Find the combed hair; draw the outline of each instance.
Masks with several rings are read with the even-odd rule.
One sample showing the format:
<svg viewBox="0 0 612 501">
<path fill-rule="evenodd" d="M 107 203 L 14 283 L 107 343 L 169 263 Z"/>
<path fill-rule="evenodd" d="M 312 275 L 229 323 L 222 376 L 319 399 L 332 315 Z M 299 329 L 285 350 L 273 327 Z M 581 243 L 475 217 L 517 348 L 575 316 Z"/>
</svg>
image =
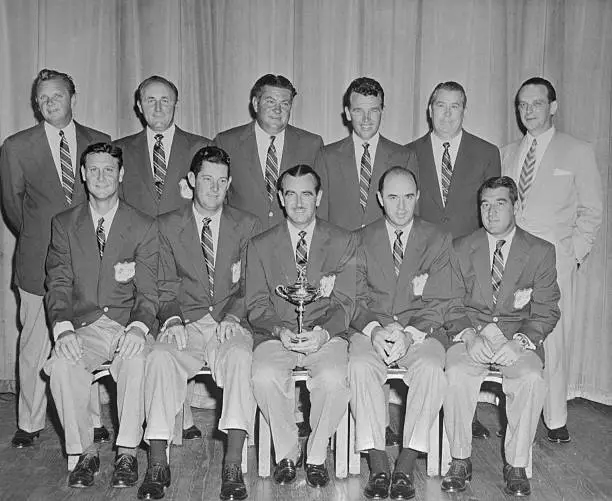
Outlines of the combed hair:
<svg viewBox="0 0 612 501">
<path fill-rule="evenodd" d="M 230 175 L 230 164 L 231 164 L 229 155 L 221 148 L 214 146 L 207 146 L 198 150 L 191 161 L 190 170 L 197 177 L 201 169 L 204 162 L 207 162 L 226 165 L 228 179 Z"/>
<path fill-rule="evenodd" d="M 509 192 L 510 199 L 513 204 L 518 200 L 518 191 L 517 186 L 513 179 L 507 176 L 502 176 L 498 177 L 492 177 L 484 181 L 478 190 L 477 196 L 478 198 L 478 203 L 480 206 L 482 194 L 485 189 L 507 188 Z"/>
<path fill-rule="evenodd" d="M 360 77 L 353 80 L 350 84 L 346 91 L 343 99 L 345 107 L 350 109 L 350 97 L 353 92 L 365 96 L 380 96 L 381 100 L 381 108 L 384 108 L 384 90 L 379 82 L 369 77 Z"/>
<path fill-rule="evenodd" d="M 254 98 L 259 99 L 263 92 L 264 86 L 269 86 L 290 90 L 292 99 L 297 95 L 297 91 L 289 79 L 281 75 L 267 74 L 258 79 L 253 86 L 250 93 L 250 101 Z"/>
<path fill-rule="evenodd" d="M 447 81 L 438 83 L 432 92 L 429 99 L 428 104 L 428 108 L 434 104 L 437 94 L 441 90 L 452 91 L 456 91 L 461 93 L 463 101 L 463 108 L 465 109 L 467 102 L 467 97 L 464 89 L 462 85 L 457 82 L 453 81 Z"/>
<path fill-rule="evenodd" d="M 315 192 L 318 194 L 321 188 L 321 179 L 317 172 L 310 166 L 305 164 L 298 164 L 288 169 L 282 173 L 279 177 L 277 181 L 277 190 L 282 193 L 283 189 L 283 182 L 284 178 L 288 176 L 297 177 L 301 177 L 311 174 L 315 179 Z"/>
<path fill-rule="evenodd" d="M 86 160 L 89 155 L 93 154 L 102 153 L 106 153 L 118 160 L 118 166 L 120 169 L 123 165 L 123 156 L 122 149 L 118 146 L 111 143 L 101 142 L 91 144 L 84 150 L 80 158 L 80 165 L 85 167 Z"/>
<path fill-rule="evenodd" d="M 34 83 L 34 89 L 37 91 L 40 84 L 45 81 L 57 79 L 61 80 L 64 82 L 68 89 L 70 96 L 73 96 L 76 92 L 75 84 L 71 76 L 65 73 L 56 70 L 50 69 L 45 69 L 40 70 L 37 76 Z"/>
<path fill-rule="evenodd" d="M 550 103 L 557 100 L 556 90 L 550 81 L 541 77 L 532 77 L 522 83 L 519 89 L 516 94 L 515 99 L 515 105 L 518 106 L 520 92 L 525 86 L 530 85 L 541 85 L 546 87 L 547 91 L 548 102 Z"/>
<path fill-rule="evenodd" d="M 401 166 L 392 166 L 383 173 L 379 180 L 378 186 L 378 190 L 382 195 L 385 180 L 387 176 L 397 174 L 411 176 L 415 184 L 416 189 L 418 192 L 419 188 L 417 179 L 415 173 L 411 169 Z"/>
<path fill-rule="evenodd" d="M 149 84 L 154 83 L 161 83 L 166 85 L 171 88 L 175 96 L 175 101 L 178 101 L 179 94 L 177 88 L 175 84 L 164 77 L 157 75 L 152 75 L 141 82 L 137 89 L 136 94 L 136 100 L 142 104 L 141 97 L 144 90 Z"/>
</svg>

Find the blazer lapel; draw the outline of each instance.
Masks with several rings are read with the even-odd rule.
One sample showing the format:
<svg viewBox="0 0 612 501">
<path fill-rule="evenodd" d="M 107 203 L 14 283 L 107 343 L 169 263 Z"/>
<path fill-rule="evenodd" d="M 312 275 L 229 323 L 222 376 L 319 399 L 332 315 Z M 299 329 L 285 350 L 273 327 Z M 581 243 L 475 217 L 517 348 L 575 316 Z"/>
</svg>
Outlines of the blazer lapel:
<svg viewBox="0 0 612 501">
<path fill-rule="evenodd" d="M 157 201 L 157 192 L 154 184 L 151 164 L 148 147 L 146 130 L 143 130 L 136 138 L 134 142 L 135 153 L 132 158 L 139 159 L 135 161 L 139 174 L 139 176 L 153 200 Z"/>
<path fill-rule="evenodd" d="M 167 162 L 167 172 L 164 184 L 175 188 L 173 189 L 165 188 L 162 196 L 165 198 L 171 197 L 177 189 L 180 178 L 181 169 L 178 167 L 191 160 L 184 157 L 189 153 L 189 146 L 186 138 L 182 130 L 177 126 L 175 130 L 170 156 Z"/>
<path fill-rule="evenodd" d="M 75 234 L 78 242 L 82 249 L 83 254 L 88 261 L 88 265 L 94 270 L 100 268 L 100 263 L 99 252 L 96 234 L 95 235 L 94 225 L 89 207 L 89 204 L 82 204 L 75 222 Z M 106 254 L 106 247 L 105 249 L 105 256 Z"/>
<path fill-rule="evenodd" d="M 255 189 L 257 191 L 269 201 L 267 191 L 261 163 L 259 159 L 259 155 L 257 147 L 257 143 L 255 133 L 255 122 L 253 121 L 247 128 L 241 138 L 243 145 L 243 147 L 239 149 L 243 152 L 246 162 L 246 164 L 250 166 L 249 171 L 254 183 Z M 287 150 L 287 141 L 283 149 Z"/>
<path fill-rule="evenodd" d="M 280 266 L 282 276 L 283 284 L 275 284 L 278 285 L 283 285 L 292 284 L 296 281 L 297 275 L 297 269 L 295 261 L 295 251 L 292 247 L 291 240 L 286 220 L 276 227 L 277 237 L 275 241 L 277 245 L 274 251 L 276 257 L 276 261 Z"/>
<path fill-rule="evenodd" d="M 489 251 L 488 241 L 485 231 L 481 229 L 479 232 L 479 237 L 472 249 L 471 259 L 480 288 L 483 297 L 482 298 L 492 311 L 494 310 L 492 284 Z"/>
<path fill-rule="evenodd" d="M 506 256 L 501 286 L 498 297 L 497 305 L 503 305 L 507 297 L 513 294 L 515 286 L 525 266 L 529 256 L 529 247 L 524 237 L 523 231 L 517 227 L 516 232 L 507 256 Z"/>
<path fill-rule="evenodd" d="M 433 154 L 432 145 L 430 134 L 427 134 L 425 138 L 419 144 L 418 149 L 420 150 L 418 156 L 424 167 L 423 169 L 419 168 L 419 173 L 422 186 L 427 188 L 420 190 L 423 192 L 427 192 L 438 206 L 444 211 L 444 208 L 441 197 L 435 161 Z"/>
<path fill-rule="evenodd" d="M 227 210 L 223 210 L 221 215 L 218 242 L 217 243 L 215 269 L 215 296 L 220 293 L 226 284 L 232 284 L 231 273 L 232 260 L 233 256 L 229 249 L 233 249 L 237 247 L 237 241 L 239 234 L 236 228 L 236 224 L 232 217 L 229 215 Z M 230 277 L 224 280 L 224 275 L 230 274 Z"/>
<path fill-rule="evenodd" d="M 49 190 L 54 192 L 54 198 L 65 201 L 64 191 L 61 183 L 44 128 L 44 122 L 41 122 L 33 131 L 30 141 L 32 151 L 37 151 L 36 158 L 40 160 L 41 168 L 37 171 L 42 173 L 43 179 L 41 185 L 48 187 Z M 76 171 L 80 180 L 80 171 Z"/>
<path fill-rule="evenodd" d="M 319 220 L 317 220 L 314 228 L 313 235 L 308 253 L 308 261 L 307 274 L 309 283 L 313 285 L 317 285 L 322 274 L 325 258 L 327 254 L 326 250 L 330 245 L 330 238 L 328 232 L 322 228 Z"/>
<path fill-rule="evenodd" d="M 102 263 L 102 269 L 111 270 L 118 261 L 121 249 L 124 241 L 129 234 L 129 230 L 131 225 L 124 204 L 121 200 L 111 226 L 109 234 L 106 237 L 106 243 Z"/>
<path fill-rule="evenodd" d="M 208 297 L 210 294 L 208 276 L 201 246 L 201 241 L 197 231 L 197 227 L 191 204 L 184 208 L 182 224 L 178 234 L 179 240 L 181 244 L 187 253 L 193 266 L 193 269 L 198 279 L 199 283 L 203 285 L 207 292 Z M 216 256 L 219 257 L 219 251 Z M 215 270 L 218 268 L 215 265 Z"/>
<path fill-rule="evenodd" d="M 424 250 L 424 244 L 419 221 L 415 219 L 405 247 L 403 260 L 400 269 L 400 273 L 396 285 L 396 292 L 394 296 L 394 302 L 401 298 L 407 297 L 405 293 L 400 292 L 408 289 L 412 292 L 412 285 L 410 281 L 418 269 Z"/>
<path fill-rule="evenodd" d="M 375 224 L 377 225 L 375 233 L 370 244 L 365 245 L 372 245 L 372 255 L 375 256 L 381 269 L 386 281 L 389 285 L 389 289 L 396 287 L 396 281 L 392 253 L 386 228 L 385 219 L 381 217 Z"/>
<path fill-rule="evenodd" d="M 291 167 L 295 164 L 291 153 L 296 151 L 298 147 L 298 138 L 292 126 L 287 126 L 285 130 L 285 134 L 283 150 L 279 171 L 279 175 L 286 170 Z"/>
</svg>

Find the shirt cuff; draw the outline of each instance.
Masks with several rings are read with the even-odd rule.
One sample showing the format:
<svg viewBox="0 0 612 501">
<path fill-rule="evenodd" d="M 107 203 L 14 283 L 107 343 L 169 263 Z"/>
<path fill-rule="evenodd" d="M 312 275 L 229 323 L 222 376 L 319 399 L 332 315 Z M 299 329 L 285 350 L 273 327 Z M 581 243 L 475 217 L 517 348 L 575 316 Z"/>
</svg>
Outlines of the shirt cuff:
<svg viewBox="0 0 612 501">
<path fill-rule="evenodd" d="M 453 337 L 452 341 L 455 342 L 463 342 L 463 337 L 466 333 L 471 332 L 476 335 L 476 330 L 471 327 L 463 329 L 460 333 L 459 333 Z"/>
<path fill-rule="evenodd" d="M 318 331 L 324 331 L 326 335 L 326 339 L 325 342 L 327 342 L 329 341 L 331 336 L 327 330 L 319 326 L 315 326 L 314 325 L 313 330 Z"/>
<path fill-rule="evenodd" d="M 363 332 L 363 334 L 369 338 L 371 338 L 372 333 L 373 329 L 377 327 L 381 327 L 380 323 L 377 321 L 371 321 L 370 323 L 366 325 L 362 332 Z"/>
<path fill-rule="evenodd" d="M 169 326 L 176 325 L 183 325 L 183 322 L 180 316 L 176 315 L 169 317 L 164 323 L 161 328 L 161 332 L 162 331 L 166 330 Z"/>
<path fill-rule="evenodd" d="M 412 326 L 406 326 L 403 330 L 411 335 L 413 343 L 416 344 L 421 344 L 425 339 L 427 335 L 428 334 L 424 332 L 419 330 Z"/>
<path fill-rule="evenodd" d="M 53 334 L 54 340 L 55 342 L 61 333 L 68 331 L 74 331 L 74 327 L 71 321 L 60 321 L 55 324 L 53 328 Z"/>
<path fill-rule="evenodd" d="M 128 330 L 132 327 L 137 327 L 141 329 L 144 333 L 146 337 L 147 333 L 148 335 L 149 329 L 143 322 L 138 321 L 134 321 L 127 325 L 125 330 L 127 331 Z"/>
<path fill-rule="evenodd" d="M 513 336 L 513 340 L 517 340 L 521 345 L 524 349 L 531 350 L 536 350 L 536 347 L 530 339 L 525 335 L 521 333 L 517 333 Z"/>
</svg>

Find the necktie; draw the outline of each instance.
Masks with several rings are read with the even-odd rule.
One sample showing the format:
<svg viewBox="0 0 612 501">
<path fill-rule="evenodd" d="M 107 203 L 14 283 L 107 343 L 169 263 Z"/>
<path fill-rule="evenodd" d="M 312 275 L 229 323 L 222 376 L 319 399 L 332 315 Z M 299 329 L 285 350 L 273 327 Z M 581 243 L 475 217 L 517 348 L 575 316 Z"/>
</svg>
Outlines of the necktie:
<svg viewBox="0 0 612 501">
<path fill-rule="evenodd" d="M 60 139 L 60 160 L 62 179 L 62 184 L 67 205 L 71 205 L 75 180 L 71 160 L 70 152 L 68 143 L 65 137 L 64 131 L 59 131 Z"/>
<path fill-rule="evenodd" d="M 403 233 L 400 229 L 395 231 L 396 236 L 393 247 L 393 259 L 395 275 L 397 278 L 399 275 L 401 266 L 403 259 L 403 247 L 401 238 Z"/>
<path fill-rule="evenodd" d="M 524 205 L 527 193 L 533 181 L 535 169 L 536 152 L 537 140 L 534 138 L 526 157 L 520 174 L 518 190 L 522 205 L 523 203 Z"/>
<path fill-rule="evenodd" d="M 503 255 L 501 249 L 504 244 L 505 244 L 505 240 L 498 240 L 496 244 L 496 248 L 494 252 L 492 268 L 491 272 L 492 276 L 493 303 L 496 304 L 502 280 L 504 269 L 504 262 Z"/>
<path fill-rule="evenodd" d="M 106 240 L 105 232 L 103 224 L 105 219 L 102 217 L 98 220 L 96 232 L 97 240 L 100 258 L 102 259 L 104 252 Z"/>
<path fill-rule="evenodd" d="M 212 299 L 214 292 L 214 258 L 212 234 L 210 227 L 211 218 L 203 218 L 203 225 L 201 235 L 201 245 L 203 253 L 207 271 L 209 283 L 209 294 Z"/>
<path fill-rule="evenodd" d="M 163 144 L 162 142 L 163 136 L 162 134 L 156 134 L 155 137 L 156 141 L 153 148 L 154 182 L 158 197 L 161 198 L 165 179 L 167 171 L 165 154 Z"/>
<path fill-rule="evenodd" d="M 441 180 L 442 192 L 443 204 L 446 205 L 446 203 L 450 186 L 452 177 L 452 168 L 450 156 L 449 152 L 450 142 L 444 142 L 443 144 L 444 150 L 442 159 L 441 170 Z"/>
<path fill-rule="evenodd" d="M 267 152 L 266 161 L 265 177 L 266 187 L 269 199 L 272 203 L 276 192 L 276 185 L 278 177 L 278 162 L 276 150 L 274 144 L 275 136 L 270 136 L 270 144 Z"/>
<path fill-rule="evenodd" d="M 306 275 L 308 254 L 307 244 L 305 239 L 306 233 L 305 231 L 300 231 L 298 234 L 300 238 L 299 239 L 296 246 L 296 261 L 298 276 L 299 276 L 301 272 L 304 276 Z"/>
<path fill-rule="evenodd" d="M 363 144 L 364 151 L 361 158 L 360 181 L 360 203 L 363 211 L 365 211 L 367 203 L 370 184 L 372 173 L 372 168 L 371 159 L 369 151 L 369 146 L 368 142 Z"/>
</svg>

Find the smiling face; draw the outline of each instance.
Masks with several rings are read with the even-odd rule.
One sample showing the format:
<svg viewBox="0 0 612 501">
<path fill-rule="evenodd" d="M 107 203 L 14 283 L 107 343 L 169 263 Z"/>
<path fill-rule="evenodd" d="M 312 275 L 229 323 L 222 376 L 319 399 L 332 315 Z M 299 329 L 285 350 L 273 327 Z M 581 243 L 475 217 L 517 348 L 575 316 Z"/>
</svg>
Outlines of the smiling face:
<svg viewBox="0 0 612 501">
<path fill-rule="evenodd" d="M 119 168 L 119 160 L 108 153 L 92 153 L 86 156 L 85 165 L 81 167 L 81 174 L 89 193 L 92 198 L 99 202 L 112 200 L 118 196 L 119 183 L 122 181 L 124 173 L 123 167 Z"/>
<path fill-rule="evenodd" d="M 177 101 L 175 93 L 171 87 L 162 82 L 152 81 L 142 89 L 138 105 L 139 109 L 143 115 L 148 126 L 155 132 L 164 132 L 173 124 Z"/>
<path fill-rule="evenodd" d="M 322 191 L 316 192 L 316 178 L 311 174 L 296 177 L 287 174 L 283 179 L 282 189 L 279 194 L 281 204 L 285 209 L 289 220 L 297 229 L 304 229 L 316 218 L 316 209 L 320 204 L 322 195 Z"/>
<path fill-rule="evenodd" d="M 511 201 L 510 191 L 506 186 L 492 189 L 487 188 L 482 191 L 480 202 L 480 210 L 483 225 L 488 233 L 497 238 L 502 238 L 509 234 L 515 226 L 515 217 L 517 209 L 517 204 Z"/>
<path fill-rule="evenodd" d="M 545 132 L 552 126 L 552 118 L 557 110 L 557 101 L 549 102 L 548 91 L 545 85 L 536 85 L 530 84 L 521 88 L 518 95 L 517 105 L 522 123 L 532 136 L 536 137 Z"/>
<path fill-rule="evenodd" d="M 278 134 L 287 127 L 290 117 L 293 99 L 291 90 L 283 88 L 266 85 L 262 89 L 260 97 L 252 97 L 252 105 L 256 114 L 256 119 L 261 128 L 267 133 L 271 135 Z"/>
<path fill-rule="evenodd" d="M 409 173 L 389 173 L 384 180 L 383 190 L 378 192 L 377 195 L 379 202 L 383 207 L 387 219 L 391 225 L 398 229 L 404 228 L 413 221 L 415 208 L 420 195 L 413 178 Z"/>
<path fill-rule="evenodd" d="M 457 90 L 438 89 L 429 109 L 432 121 L 434 133 L 441 139 L 451 139 L 457 135 L 461 129 L 464 117 L 465 108 L 463 96 L 461 92 Z"/>
<path fill-rule="evenodd" d="M 45 80 L 39 83 L 36 95 L 36 100 L 40 111 L 45 121 L 57 128 L 61 129 L 68 125 L 72 119 L 72 108 L 76 103 L 76 96 L 70 94 L 67 84 L 60 78 L 54 78 L 49 80 Z"/>
<path fill-rule="evenodd" d="M 345 107 L 345 114 L 347 118 L 352 124 L 353 130 L 362 140 L 366 141 L 372 138 L 378 131 L 380 126 L 382 115 L 382 99 L 380 95 L 363 95 L 352 91 L 349 99 L 350 107 Z"/>
<path fill-rule="evenodd" d="M 201 214 L 207 216 L 216 213 L 223 205 L 226 193 L 231 183 L 231 177 L 228 177 L 228 166 L 222 163 L 216 163 L 204 161 L 197 176 L 191 170 L 188 174 L 188 179 L 190 184 L 194 190 L 194 203 L 197 211 Z"/>
</svg>

